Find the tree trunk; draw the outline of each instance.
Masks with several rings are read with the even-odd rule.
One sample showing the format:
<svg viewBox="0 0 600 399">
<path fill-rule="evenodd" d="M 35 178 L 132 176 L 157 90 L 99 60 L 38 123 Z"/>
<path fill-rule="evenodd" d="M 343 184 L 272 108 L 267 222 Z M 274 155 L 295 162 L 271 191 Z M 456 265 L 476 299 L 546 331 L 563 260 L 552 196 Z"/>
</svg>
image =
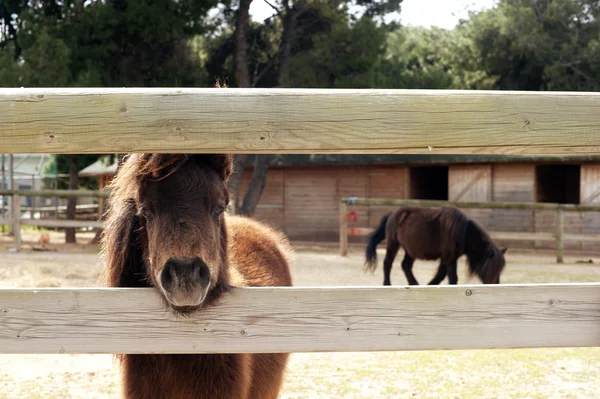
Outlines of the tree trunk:
<svg viewBox="0 0 600 399">
<path fill-rule="evenodd" d="M 265 154 L 260 154 L 256 156 L 253 173 L 241 207 L 237 213 L 244 216 L 252 217 L 259 202 L 266 184 L 267 175 L 271 159 L 271 155 Z"/>
<path fill-rule="evenodd" d="M 76 155 L 70 155 L 69 158 L 70 168 L 70 172 L 69 189 L 73 190 L 77 190 L 79 186 L 78 165 Z M 67 203 L 66 216 L 67 220 L 76 220 L 76 211 L 77 197 L 69 197 Z M 76 243 L 76 228 L 66 228 L 66 243 Z"/>
<path fill-rule="evenodd" d="M 240 206 L 240 188 L 243 177 L 246 164 L 248 156 L 247 154 L 235 154 L 233 157 L 234 166 L 234 170 L 228 181 L 228 188 L 230 192 L 230 208 L 231 212 L 235 214 L 238 210 Z"/>
<path fill-rule="evenodd" d="M 252 0 L 240 0 L 234 36 L 235 40 L 234 68 L 235 79 L 238 87 L 242 88 L 246 88 L 250 87 L 250 81 L 247 63 L 247 30 L 249 19 L 249 10 Z"/>
<path fill-rule="evenodd" d="M 291 47 L 295 32 L 295 23 L 298 11 L 292 8 L 287 10 L 282 20 L 283 24 L 283 29 L 279 52 L 279 71 L 277 83 L 278 87 L 289 87 L 290 85 L 289 67 L 291 54 Z"/>
</svg>

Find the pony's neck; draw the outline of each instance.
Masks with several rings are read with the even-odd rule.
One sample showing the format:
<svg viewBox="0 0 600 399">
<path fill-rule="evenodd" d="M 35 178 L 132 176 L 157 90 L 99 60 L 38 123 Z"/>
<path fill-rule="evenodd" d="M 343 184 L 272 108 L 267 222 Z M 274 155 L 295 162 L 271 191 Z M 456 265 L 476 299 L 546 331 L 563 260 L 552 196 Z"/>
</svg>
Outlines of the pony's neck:
<svg viewBox="0 0 600 399">
<path fill-rule="evenodd" d="M 161 399 L 174 398 L 238 398 L 247 396 L 247 382 L 244 377 L 248 378 L 250 362 L 248 354 L 163 354 L 159 355 L 147 354 L 131 354 L 125 356 L 122 365 L 124 373 L 122 382 L 126 398 L 157 398 Z"/>
<path fill-rule="evenodd" d="M 465 252 L 470 263 L 471 262 L 480 260 L 484 257 L 485 251 L 490 242 L 489 238 L 473 221 L 469 220 L 466 228 L 465 241 Z"/>
</svg>

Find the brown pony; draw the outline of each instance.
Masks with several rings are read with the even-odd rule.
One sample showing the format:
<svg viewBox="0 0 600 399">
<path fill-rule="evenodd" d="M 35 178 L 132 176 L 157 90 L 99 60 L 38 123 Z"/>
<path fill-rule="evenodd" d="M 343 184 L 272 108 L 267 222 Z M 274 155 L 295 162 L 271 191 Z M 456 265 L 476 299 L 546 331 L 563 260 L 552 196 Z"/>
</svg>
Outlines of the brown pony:
<svg viewBox="0 0 600 399">
<path fill-rule="evenodd" d="M 500 284 L 500 275 L 504 268 L 506 248 L 499 249 L 485 231 L 458 209 L 451 207 L 434 208 L 403 207 L 383 217 L 378 228 L 368 235 L 365 268 L 374 272 L 377 265 L 376 258 L 376 247 L 381 241 L 386 240 L 386 256 L 384 260 L 384 285 L 391 285 L 390 276 L 393 262 L 401 246 L 405 251 L 405 256 L 402 262 L 402 268 L 410 285 L 419 285 L 412 272 L 413 263 L 415 259 L 433 260 L 440 259 L 440 263 L 436 274 L 428 285 L 438 285 L 448 275 L 449 284 L 457 285 L 457 258 L 466 253 L 470 275 L 477 274 L 484 284 Z"/>
<path fill-rule="evenodd" d="M 288 255 L 292 252 L 284 236 L 251 219 L 224 215 L 229 199 L 226 182 L 232 171 L 231 155 L 133 154 L 125 160 L 112 184 L 110 207 L 102 240 L 103 249 L 106 259 L 105 280 L 109 287 L 152 287 L 159 292 L 170 312 L 188 315 L 214 305 L 219 298 L 237 286 L 292 286 Z M 279 393 L 288 357 L 286 353 L 270 354 L 118 354 L 121 364 L 123 395 L 129 399 L 275 399 Z"/>
</svg>

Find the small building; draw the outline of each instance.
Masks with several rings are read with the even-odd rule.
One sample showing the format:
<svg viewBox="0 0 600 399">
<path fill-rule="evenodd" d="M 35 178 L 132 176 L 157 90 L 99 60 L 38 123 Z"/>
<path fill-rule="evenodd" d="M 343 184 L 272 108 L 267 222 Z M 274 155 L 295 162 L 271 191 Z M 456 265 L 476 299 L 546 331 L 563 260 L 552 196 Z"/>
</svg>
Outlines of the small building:
<svg viewBox="0 0 600 399">
<path fill-rule="evenodd" d="M 285 156 L 270 168 L 265 189 L 255 217 L 281 229 L 293 240 L 322 241 L 337 241 L 339 237 L 339 203 L 342 198 L 354 196 L 376 198 L 443 200 L 467 202 L 546 202 L 581 204 L 600 203 L 600 156 L 500 156 L 446 155 L 434 156 L 408 155 L 383 155 L 366 156 L 346 155 L 332 156 Z M 465 209 L 466 213 L 489 231 L 508 232 L 555 232 L 555 211 Z M 565 234 L 600 234 L 600 217 L 599 213 L 566 212 L 564 222 Z M 350 224 L 355 227 L 376 227 L 384 214 L 396 208 L 380 206 L 353 206 L 359 217 L 357 222 Z M 554 247 L 554 242 L 514 241 L 498 243 L 521 249 L 549 249 Z M 566 241 L 565 250 L 600 252 L 595 243 Z M 242 185 L 242 196 L 250 177 L 251 170 L 247 170 Z M 361 240 L 361 237 L 350 237 L 351 241 Z"/>
</svg>

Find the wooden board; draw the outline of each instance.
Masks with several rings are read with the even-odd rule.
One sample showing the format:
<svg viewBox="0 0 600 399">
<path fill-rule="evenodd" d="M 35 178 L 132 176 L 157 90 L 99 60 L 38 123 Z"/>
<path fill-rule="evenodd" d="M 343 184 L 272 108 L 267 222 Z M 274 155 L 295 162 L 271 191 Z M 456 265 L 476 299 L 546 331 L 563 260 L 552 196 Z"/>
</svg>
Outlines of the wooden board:
<svg viewBox="0 0 600 399">
<path fill-rule="evenodd" d="M 89 227 L 96 228 L 101 228 L 105 225 L 103 221 L 93 220 L 77 220 L 55 219 L 21 219 L 20 222 L 21 225 L 25 225 L 43 227 L 66 228 L 85 228 Z"/>
<path fill-rule="evenodd" d="M 522 154 L 597 154 L 600 150 L 600 93 L 480 91 L 420 90 L 333 90 L 317 89 L 71 88 L 34 89 L 0 88 L 0 153 L 110 153 L 141 152 L 327 153 Z"/>
<path fill-rule="evenodd" d="M 492 201 L 492 165 L 489 164 L 485 165 L 450 165 L 448 172 L 448 198 L 450 201 L 471 202 L 481 202 L 483 203 Z"/>
<path fill-rule="evenodd" d="M 237 289 L 222 299 L 220 305 L 187 317 L 176 316 L 167 310 L 155 291 L 148 289 L 49 288 L 41 289 L 0 289 L 0 353 L 181 353 L 386 351 L 600 346 L 600 282 L 583 284 L 422 286 L 418 287 L 367 287 L 265 288 Z"/>
</svg>

